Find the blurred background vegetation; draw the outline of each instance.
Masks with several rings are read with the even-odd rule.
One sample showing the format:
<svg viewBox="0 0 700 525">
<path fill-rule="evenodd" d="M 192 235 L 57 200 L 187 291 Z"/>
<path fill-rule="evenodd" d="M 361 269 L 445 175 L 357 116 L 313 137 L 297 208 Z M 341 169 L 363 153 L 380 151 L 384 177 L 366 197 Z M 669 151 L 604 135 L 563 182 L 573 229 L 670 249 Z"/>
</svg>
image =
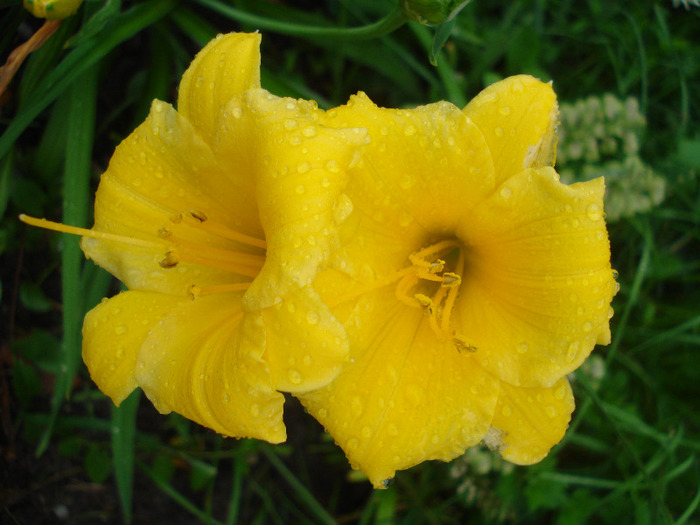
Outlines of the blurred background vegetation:
<svg viewBox="0 0 700 525">
<path fill-rule="evenodd" d="M 478 446 L 451 463 L 429 462 L 399 474 L 389 490 L 377 491 L 349 468 L 343 454 L 292 398 L 287 401 L 288 444 L 274 447 L 250 440 L 226 440 L 175 415 L 161 416 L 136 392 L 117 410 L 92 384 L 80 359 L 80 329 L 84 312 L 120 287 L 111 277 L 84 260 L 75 239 L 23 226 L 16 218 L 20 212 L 90 227 L 92 195 L 116 145 L 144 119 L 153 97 L 174 103 L 178 81 L 196 52 L 218 32 L 259 29 L 255 24 L 241 23 L 228 7 L 289 24 L 337 27 L 359 26 L 379 20 L 394 8 L 394 0 L 148 0 L 144 1 L 88 0 L 19 69 L 0 107 L 0 169 L 1 345 L 0 522 L 9 524 L 74 523 L 404 524 L 519 523 L 571 525 L 699 523 L 700 485 L 700 124 L 700 7 L 691 0 L 642 0 L 635 2 L 552 0 L 473 1 L 457 16 L 449 39 L 437 55 L 437 68 L 429 63 L 435 29 L 412 22 L 379 39 L 342 41 L 284 34 L 262 27 L 263 86 L 275 94 L 315 99 L 323 108 L 338 105 L 360 89 L 381 105 L 401 108 L 446 99 L 461 106 L 489 83 L 512 74 L 529 73 L 554 84 L 562 110 L 558 168 L 567 182 L 605 175 L 608 181 L 607 208 L 614 266 L 622 288 L 614 300 L 613 343 L 600 348 L 572 378 L 578 406 L 564 441 L 539 466 L 514 467 Z M 42 26 L 17 1 L 0 0 L 0 62 Z"/>
</svg>

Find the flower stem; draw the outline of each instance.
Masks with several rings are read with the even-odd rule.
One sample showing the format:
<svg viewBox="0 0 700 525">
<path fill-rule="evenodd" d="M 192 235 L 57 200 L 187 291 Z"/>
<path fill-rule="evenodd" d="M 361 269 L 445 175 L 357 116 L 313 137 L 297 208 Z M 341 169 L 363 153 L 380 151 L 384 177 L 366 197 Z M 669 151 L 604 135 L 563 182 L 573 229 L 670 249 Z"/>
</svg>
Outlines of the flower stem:
<svg viewBox="0 0 700 525">
<path fill-rule="evenodd" d="M 368 25 L 349 28 L 345 28 L 302 25 L 263 17 L 222 3 L 216 0 L 195 0 L 199 3 L 223 15 L 242 23 L 254 26 L 258 29 L 294 36 L 315 37 L 343 40 L 356 40 L 378 38 L 395 30 L 404 24 L 408 19 L 398 5 L 388 15 L 376 22 Z"/>
</svg>

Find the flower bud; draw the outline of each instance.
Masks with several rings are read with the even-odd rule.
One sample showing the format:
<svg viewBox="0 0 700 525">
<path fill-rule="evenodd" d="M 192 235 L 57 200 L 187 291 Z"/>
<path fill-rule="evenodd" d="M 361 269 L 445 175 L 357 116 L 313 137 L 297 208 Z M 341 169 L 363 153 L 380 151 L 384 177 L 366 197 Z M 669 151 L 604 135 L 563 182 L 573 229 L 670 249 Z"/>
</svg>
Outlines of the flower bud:
<svg viewBox="0 0 700 525">
<path fill-rule="evenodd" d="M 435 25 L 444 23 L 450 20 L 464 7 L 472 0 L 401 0 L 401 7 L 405 14 L 411 19 L 427 25 Z"/>
<path fill-rule="evenodd" d="M 60 20 L 68 17 L 74 14 L 81 5 L 83 0 L 23 0 L 23 4 L 26 9 L 35 16 L 41 18 L 45 18 L 49 20 Z"/>
</svg>

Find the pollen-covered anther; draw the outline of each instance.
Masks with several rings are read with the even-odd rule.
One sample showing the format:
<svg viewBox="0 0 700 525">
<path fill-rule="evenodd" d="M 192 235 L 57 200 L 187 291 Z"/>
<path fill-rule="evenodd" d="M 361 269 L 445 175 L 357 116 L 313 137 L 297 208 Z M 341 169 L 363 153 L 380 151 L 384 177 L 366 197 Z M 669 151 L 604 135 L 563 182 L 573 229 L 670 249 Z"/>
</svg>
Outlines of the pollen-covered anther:
<svg viewBox="0 0 700 525">
<path fill-rule="evenodd" d="M 452 342 L 455 347 L 459 353 L 463 353 L 467 352 L 472 353 L 477 352 L 478 348 L 470 343 L 467 339 L 462 336 L 455 334 L 453 337 Z"/>
<path fill-rule="evenodd" d="M 159 261 L 159 267 L 166 269 L 170 269 L 176 267 L 180 261 L 178 255 L 173 251 L 167 251 L 165 258 Z"/>
<path fill-rule="evenodd" d="M 207 215 L 203 212 L 198 210 L 190 210 L 189 212 L 190 216 L 199 222 L 202 223 L 208 220 L 208 219 Z"/>
<path fill-rule="evenodd" d="M 447 272 L 442 275 L 443 282 L 442 280 L 442 286 L 451 288 L 461 285 L 461 276 L 455 273 L 451 272 Z"/>
<path fill-rule="evenodd" d="M 430 273 L 435 274 L 437 274 L 443 271 L 445 267 L 446 261 L 439 259 L 437 259 L 437 260 L 431 263 L 430 264 L 429 269 Z"/>
<path fill-rule="evenodd" d="M 425 313 L 430 316 L 433 316 L 435 312 L 435 308 L 433 300 L 429 297 L 423 294 L 414 294 L 414 298 Z"/>
<path fill-rule="evenodd" d="M 188 293 L 191 297 L 194 300 L 199 297 L 201 296 L 201 288 L 198 286 L 193 284 L 188 287 Z"/>
</svg>

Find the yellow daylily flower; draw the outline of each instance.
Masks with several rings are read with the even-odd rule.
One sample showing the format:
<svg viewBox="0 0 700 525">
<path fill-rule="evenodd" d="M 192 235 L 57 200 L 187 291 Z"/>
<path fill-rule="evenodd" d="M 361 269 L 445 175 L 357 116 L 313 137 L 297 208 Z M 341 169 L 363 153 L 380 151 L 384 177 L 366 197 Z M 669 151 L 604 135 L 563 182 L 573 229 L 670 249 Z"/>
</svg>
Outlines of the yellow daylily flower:
<svg viewBox="0 0 700 525">
<path fill-rule="evenodd" d="M 344 219 L 346 171 L 366 137 L 363 130 L 344 130 L 322 126 L 324 114 L 313 102 L 276 97 L 259 87 L 260 34 L 221 34 L 198 54 L 180 82 L 178 109 L 156 99 L 145 122 L 118 146 L 100 182 L 95 203 L 95 224 L 91 231 L 59 227 L 83 236 L 81 246 L 86 255 L 121 280 L 129 289 L 99 305 L 87 314 L 83 329 L 83 357 L 97 386 L 118 404 L 140 386 L 161 413 L 175 411 L 222 434 L 281 442 L 286 438 L 282 417 L 283 391 L 291 392 L 322 387 L 335 377 L 347 356 L 347 339 L 343 326 L 334 318 L 311 285 L 316 273 L 328 261 L 331 248 L 337 243 L 337 224 Z"/>
<path fill-rule="evenodd" d="M 23 0 L 24 7 L 33 15 L 39 18 L 45 18 L 49 20 L 61 20 L 73 15 L 79 8 L 84 0 Z"/>
<path fill-rule="evenodd" d="M 363 471 L 377 488 L 399 471 L 429 459 L 450 460 L 482 440 L 515 464 L 539 462 L 564 434 L 575 405 L 566 375 L 582 364 L 596 343 L 609 344 L 610 303 L 616 290 L 603 211 L 603 179 L 569 186 L 562 184 L 553 168 L 556 144 L 557 102 L 551 86 L 528 76 L 515 76 L 490 86 L 461 111 L 446 101 L 409 110 L 380 109 L 361 93 L 328 114 L 336 127 L 366 127 L 371 138 L 360 163 L 351 169 L 347 193 L 354 210 L 340 228 L 340 248 L 335 252 L 334 265 L 318 274 L 315 287 L 347 330 L 350 343 L 350 362 L 327 387 L 295 394 L 345 451 L 352 466 Z"/>
</svg>

